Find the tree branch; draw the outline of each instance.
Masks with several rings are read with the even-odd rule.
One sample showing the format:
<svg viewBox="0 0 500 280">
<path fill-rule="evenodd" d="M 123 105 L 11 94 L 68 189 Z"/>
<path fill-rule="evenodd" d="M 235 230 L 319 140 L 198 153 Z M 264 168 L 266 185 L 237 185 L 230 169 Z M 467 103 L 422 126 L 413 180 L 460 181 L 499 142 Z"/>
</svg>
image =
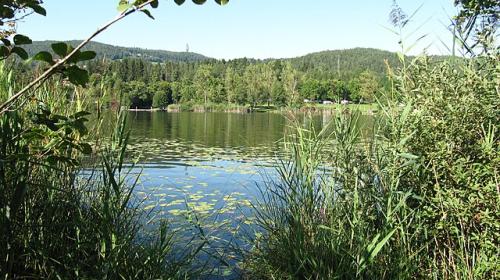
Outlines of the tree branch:
<svg viewBox="0 0 500 280">
<path fill-rule="evenodd" d="M 81 49 L 87 44 L 94 38 L 112 25 L 129 15 L 136 12 L 141 10 L 156 0 L 149 0 L 139 6 L 135 6 L 119 14 L 117 17 L 105 24 L 90 36 L 79 44 L 74 50 L 56 63 L 48 69 L 37 78 L 31 82 L 18 92 L 12 96 L 2 104 L 0 106 L 0 115 L 6 112 L 12 104 L 14 102 L 32 88 L 43 81 L 47 78 L 54 74 L 58 67 L 59 67 L 65 63 L 77 52 Z"/>
</svg>

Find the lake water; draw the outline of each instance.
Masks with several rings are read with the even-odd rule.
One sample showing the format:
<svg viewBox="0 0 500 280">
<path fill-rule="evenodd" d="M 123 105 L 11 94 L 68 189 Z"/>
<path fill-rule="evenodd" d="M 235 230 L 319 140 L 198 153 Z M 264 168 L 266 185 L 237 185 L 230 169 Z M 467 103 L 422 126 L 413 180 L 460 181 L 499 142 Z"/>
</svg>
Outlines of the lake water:
<svg viewBox="0 0 500 280">
<path fill-rule="evenodd" d="M 274 167 L 278 159 L 286 159 L 286 155 L 283 151 L 283 139 L 291 130 L 292 120 L 279 113 L 252 113 L 248 114 L 228 113 L 205 113 L 129 112 L 128 121 L 131 133 L 130 144 L 131 157 L 139 160 L 133 173 L 141 175 L 135 192 L 144 202 L 144 209 L 153 211 L 157 217 L 168 217 L 173 223 L 200 220 L 204 231 L 216 249 L 212 254 L 224 256 L 225 262 L 235 264 L 239 258 L 230 248 L 232 243 L 244 248 L 246 238 L 251 238 L 255 231 L 250 205 L 259 195 L 259 186 L 274 176 Z M 298 122 L 305 124 L 312 121 L 315 128 L 320 129 L 330 121 L 331 115 L 318 115 L 306 118 L 302 115 L 295 116 Z M 236 272 L 222 269 L 214 273 L 224 278 Z M 184 234 L 189 236 L 197 233 L 188 231 Z"/>
<path fill-rule="evenodd" d="M 138 194 L 147 197 L 148 203 L 147 207 L 160 206 L 163 211 L 179 215 L 179 206 L 185 204 L 186 199 L 194 209 L 206 213 L 207 209 L 222 206 L 218 203 L 235 201 L 248 205 L 248 200 L 254 197 L 257 190 L 256 185 L 273 172 L 272 167 L 278 158 L 283 157 L 282 149 L 284 136 L 290 131 L 291 120 L 279 113 L 255 113 L 249 114 L 227 113 L 204 113 L 130 112 L 128 118 L 131 131 L 131 150 L 134 158 L 138 158 L 138 165 L 142 170 L 141 180 L 137 190 Z M 321 128 L 331 117 L 318 115 L 312 118 L 316 128 Z"/>
</svg>

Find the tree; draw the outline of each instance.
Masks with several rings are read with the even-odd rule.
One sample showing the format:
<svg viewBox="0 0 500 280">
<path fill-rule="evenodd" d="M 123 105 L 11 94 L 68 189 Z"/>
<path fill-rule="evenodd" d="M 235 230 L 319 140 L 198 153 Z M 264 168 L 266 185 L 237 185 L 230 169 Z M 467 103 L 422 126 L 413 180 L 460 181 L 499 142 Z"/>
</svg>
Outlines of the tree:
<svg viewBox="0 0 500 280">
<path fill-rule="evenodd" d="M 202 64 L 196 71 L 193 83 L 194 87 L 196 91 L 196 100 L 204 102 L 204 104 L 207 104 L 209 100 L 210 88 L 212 85 L 212 66 L 208 64 Z"/>
<path fill-rule="evenodd" d="M 293 67 L 290 62 L 286 62 L 283 68 L 282 75 L 281 79 L 286 96 L 286 104 L 289 106 L 297 106 L 301 103 L 300 98 L 298 91 L 299 76 L 297 72 Z"/>
<path fill-rule="evenodd" d="M 276 77 L 273 69 L 273 65 L 270 63 L 266 63 L 261 66 L 260 77 L 261 85 L 261 88 L 260 101 L 269 103 L 271 99 L 271 94 L 274 82 L 275 82 Z"/>
<path fill-rule="evenodd" d="M 316 79 L 310 78 L 308 78 L 308 79 L 302 82 L 299 88 L 300 96 L 305 99 L 314 100 L 318 101 L 327 99 L 328 93 L 330 87 L 328 81 L 320 81 Z"/>
<path fill-rule="evenodd" d="M 360 74 L 359 79 L 359 92 L 360 100 L 363 102 L 372 102 L 375 100 L 376 94 L 379 88 L 379 85 L 378 80 L 374 73 L 368 70 L 367 70 Z"/>
<path fill-rule="evenodd" d="M 155 108 L 159 108 L 164 109 L 173 102 L 172 93 L 172 89 L 171 85 L 167 82 L 161 82 L 153 84 L 152 90 L 154 93 L 152 101 L 152 106 Z"/>
<path fill-rule="evenodd" d="M 247 92 L 247 100 L 254 108 L 260 100 L 261 88 L 260 72 L 259 65 L 253 64 L 247 67 L 243 75 L 246 86 Z"/>
<path fill-rule="evenodd" d="M 233 67 L 229 66 L 226 70 L 224 82 L 224 86 L 226 91 L 227 99 L 227 104 L 234 103 L 236 99 L 236 79 L 237 79 L 236 75 L 237 75 L 234 70 Z"/>
<path fill-rule="evenodd" d="M 277 106 L 285 106 L 286 104 L 286 96 L 285 91 L 282 84 L 279 80 L 275 80 L 272 87 L 271 96 L 273 104 Z"/>
</svg>

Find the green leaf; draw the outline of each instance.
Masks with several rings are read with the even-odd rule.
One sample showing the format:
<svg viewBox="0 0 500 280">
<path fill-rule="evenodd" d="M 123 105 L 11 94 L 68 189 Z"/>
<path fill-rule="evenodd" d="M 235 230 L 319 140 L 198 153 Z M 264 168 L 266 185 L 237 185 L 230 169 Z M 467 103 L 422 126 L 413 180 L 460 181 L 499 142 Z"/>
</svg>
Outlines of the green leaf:
<svg viewBox="0 0 500 280">
<path fill-rule="evenodd" d="M 91 113 L 86 111 L 80 111 L 76 113 L 72 116 L 75 120 L 76 119 L 87 116 L 91 115 Z"/>
<path fill-rule="evenodd" d="M 11 42 L 7 39 L 3 38 L 4 39 L 0 39 L 5 46 L 11 46 Z"/>
<path fill-rule="evenodd" d="M 192 0 L 195 4 L 200 5 L 204 4 L 206 1 L 207 0 Z"/>
<path fill-rule="evenodd" d="M 52 65 L 54 64 L 53 58 L 51 54 L 50 53 L 46 51 L 44 51 L 37 53 L 32 59 L 34 60 L 47 62 L 48 63 Z"/>
<path fill-rule="evenodd" d="M 8 48 L 5 46 L 0 46 L 0 56 L 4 58 L 8 57 L 10 55 L 10 51 L 9 48 Z"/>
<path fill-rule="evenodd" d="M 379 242 L 377 244 L 370 253 L 369 258 L 369 260 L 370 264 L 383 247 L 389 240 L 395 232 L 398 229 L 394 229 L 390 232 Z"/>
<path fill-rule="evenodd" d="M 184 0 L 174 0 L 174 1 L 177 5 L 181 5 L 186 1 Z"/>
<path fill-rule="evenodd" d="M 34 5 L 30 7 L 34 10 L 34 12 L 41 15 L 46 16 L 46 10 L 42 7 L 39 5 Z"/>
<path fill-rule="evenodd" d="M 77 59 L 79 60 L 77 61 L 82 61 L 91 60 L 95 58 L 96 57 L 96 53 L 93 51 L 85 51 L 80 53 Z"/>
<path fill-rule="evenodd" d="M 13 40 L 16 45 L 20 45 L 31 44 L 32 42 L 32 41 L 29 37 L 19 34 L 18 34 L 14 36 Z"/>
<path fill-rule="evenodd" d="M 68 49 L 69 49 L 67 44 L 63 42 L 58 42 L 60 43 L 55 43 L 51 45 L 51 47 L 54 52 L 61 57 L 65 57 L 68 53 Z"/>
<path fill-rule="evenodd" d="M 150 18 L 154 20 L 155 19 L 152 15 L 149 10 L 145 9 L 140 10 Z"/>
<path fill-rule="evenodd" d="M 18 47 L 14 47 L 12 50 L 13 53 L 15 53 L 24 60 L 28 59 L 29 57 L 28 53 L 22 48 Z"/>
<path fill-rule="evenodd" d="M 132 4 L 127 1 L 120 1 L 118 6 L 117 9 L 120 13 L 124 12 L 129 9 L 134 5 Z"/>
<path fill-rule="evenodd" d="M 83 69 L 81 69 L 75 65 L 73 65 L 65 70 L 64 73 L 68 78 L 70 82 L 76 85 L 79 85 L 84 86 L 88 83 L 89 79 L 89 75 L 87 71 Z"/>
<path fill-rule="evenodd" d="M 92 148 L 90 144 L 86 143 L 80 143 L 79 148 L 80 146 L 80 150 L 83 154 L 87 155 L 90 155 L 92 152 Z"/>
<path fill-rule="evenodd" d="M 220 5 L 225 5 L 230 1 L 228 0 L 215 0 L 216 3 Z"/>
<path fill-rule="evenodd" d="M 156 0 L 156 1 L 151 2 L 151 7 L 154 8 L 158 8 L 159 4 L 159 1 Z"/>
<path fill-rule="evenodd" d="M 418 156 L 408 153 L 400 153 L 399 156 L 403 158 L 411 160 L 415 160 L 419 158 Z"/>
</svg>

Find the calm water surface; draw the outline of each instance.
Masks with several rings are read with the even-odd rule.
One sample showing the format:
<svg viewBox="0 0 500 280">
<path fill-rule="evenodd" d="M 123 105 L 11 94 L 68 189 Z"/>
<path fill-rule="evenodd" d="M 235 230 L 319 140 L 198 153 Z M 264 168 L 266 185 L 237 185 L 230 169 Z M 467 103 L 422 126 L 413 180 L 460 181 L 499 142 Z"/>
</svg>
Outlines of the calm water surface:
<svg viewBox="0 0 500 280">
<path fill-rule="evenodd" d="M 205 113 L 129 112 L 128 122 L 131 130 L 130 149 L 133 158 L 138 159 L 138 164 L 134 170 L 135 174 L 140 174 L 139 184 L 136 188 L 136 194 L 145 201 L 143 208 L 154 211 L 160 216 L 185 221 L 191 212 L 204 221 L 205 231 L 213 237 L 212 243 L 220 243 L 220 248 L 227 248 L 227 239 L 241 247 L 245 245 L 243 234 L 251 232 L 253 221 L 249 205 L 259 195 L 258 186 L 273 176 L 276 160 L 286 158 L 282 149 L 284 136 L 291 131 L 292 120 L 279 113 L 253 113 L 249 114 L 227 113 Z M 315 115 L 311 119 L 298 116 L 299 121 L 305 124 L 312 121 L 316 129 L 321 129 L 331 119 L 331 115 Z M 233 254 L 230 250 L 216 254 L 225 254 L 230 263 Z M 234 275 L 234 271 L 219 271 L 217 275 L 230 275 Z"/>
<path fill-rule="evenodd" d="M 272 167 L 278 157 L 282 156 L 283 139 L 290 129 L 291 121 L 281 114 L 275 113 L 256 113 L 248 114 L 226 113 L 205 113 L 129 112 L 129 121 L 131 132 L 131 149 L 134 158 L 138 158 L 139 166 L 142 170 L 138 193 L 147 197 L 151 202 L 150 207 L 158 203 L 165 210 L 177 214 L 181 200 L 189 200 L 195 208 L 208 208 L 217 206 L 215 202 L 232 200 L 228 195 L 243 203 L 254 196 L 257 183 L 262 182 L 263 177 L 272 173 Z M 313 119 L 316 127 L 321 128 L 330 118 L 317 115 Z"/>
</svg>

